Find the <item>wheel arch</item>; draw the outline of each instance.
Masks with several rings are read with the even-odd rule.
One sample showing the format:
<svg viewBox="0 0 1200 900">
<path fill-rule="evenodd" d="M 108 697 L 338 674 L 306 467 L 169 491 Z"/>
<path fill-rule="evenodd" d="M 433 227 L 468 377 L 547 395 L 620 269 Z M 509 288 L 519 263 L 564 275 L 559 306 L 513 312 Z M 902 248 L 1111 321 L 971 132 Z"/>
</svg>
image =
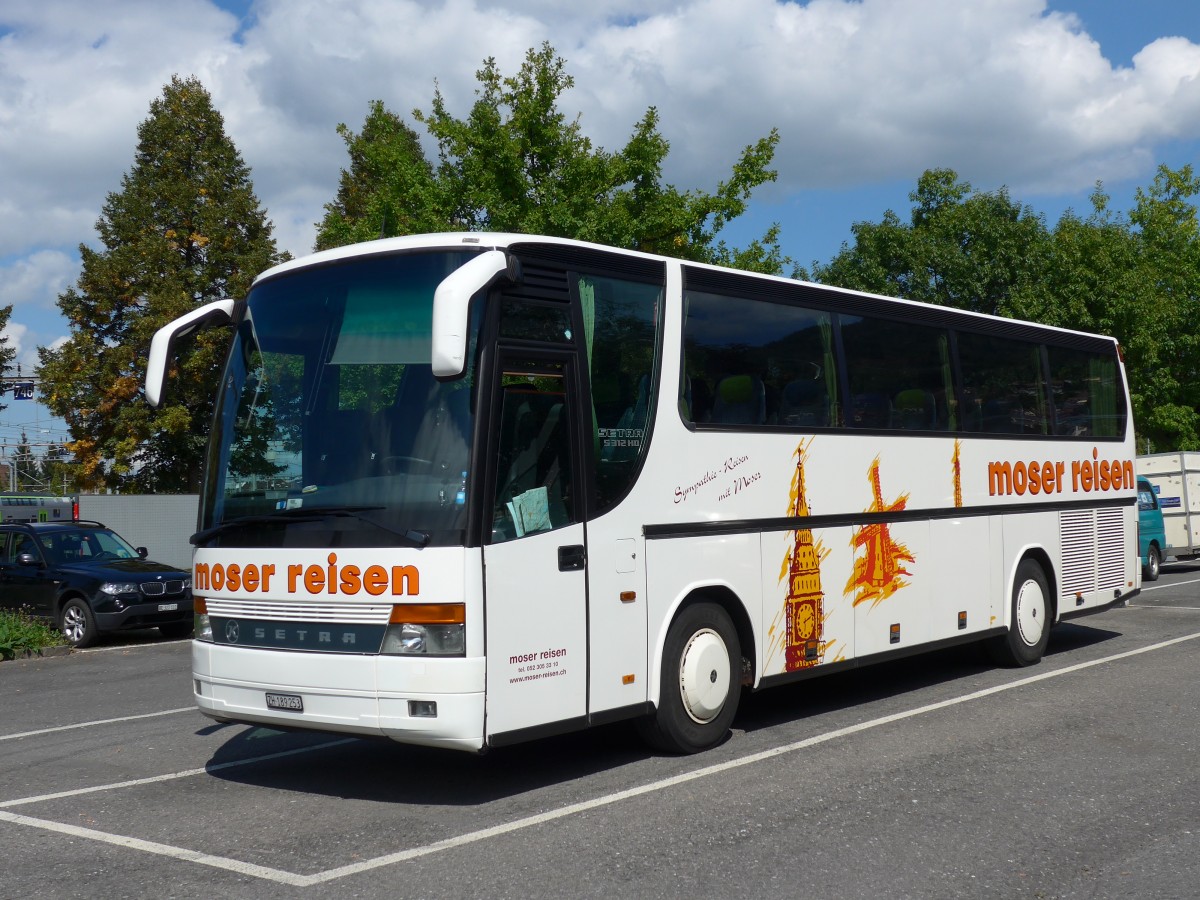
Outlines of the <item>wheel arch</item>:
<svg viewBox="0 0 1200 900">
<path fill-rule="evenodd" d="M 758 674 L 756 641 L 753 626 L 748 612 L 741 598 L 726 584 L 706 584 L 692 587 L 686 591 L 663 620 L 655 641 L 649 670 L 653 679 L 648 699 L 657 705 L 661 697 L 662 684 L 658 674 L 661 670 L 663 651 L 667 635 L 673 622 L 689 607 L 702 603 L 712 603 L 723 608 L 732 622 L 737 634 L 742 658 L 742 684 L 751 686 L 757 683 Z"/>
<path fill-rule="evenodd" d="M 68 587 L 61 592 L 55 600 L 53 611 L 56 623 L 61 620 L 62 611 L 66 604 L 72 599 L 76 599 L 81 601 L 91 609 L 91 604 L 87 596 L 77 588 L 72 587 Z"/>
<path fill-rule="evenodd" d="M 1006 590 L 1004 595 L 1006 599 L 1012 596 L 1017 572 L 1024 561 L 1029 560 L 1038 564 L 1046 577 L 1049 595 L 1047 599 L 1050 609 L 1049 622 L 1053 624 L 1058 622 L 1059 608 L 1059 576 L 1048 552 L 1041 545 L 1034 545 L 1023 548 L 1015 557 L 1008 575 Z M 1007 627 L 1013 627 L 1012 621 L 1007 621 Z"/>
</svg>

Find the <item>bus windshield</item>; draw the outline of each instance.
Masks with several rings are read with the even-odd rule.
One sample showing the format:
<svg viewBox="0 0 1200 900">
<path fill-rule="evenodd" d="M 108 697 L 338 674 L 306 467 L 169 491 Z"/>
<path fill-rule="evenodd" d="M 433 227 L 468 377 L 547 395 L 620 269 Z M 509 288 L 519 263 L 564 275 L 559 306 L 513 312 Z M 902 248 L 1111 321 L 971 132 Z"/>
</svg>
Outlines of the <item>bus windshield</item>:
<svg viewBox="0 0 1200 900">
<path fill-rule="evenodd" d="M 432 251 L 420 253 L 364 257 L 271 278 L 253 287 L 234 337 L 222 381 L 206 469 L 198 543 L 217 547 L 228 539 L 241 546 L 385 546 L 409 541 L 422 545 L 461 545 L 466 523 L 466 493 L 474 412 L 474 361 L 480 311 L 472 309 L 466 371 L 452 381 L 437 381 L 430 370 L 433 293 L 441 280 L 471 258 L 468 251 Z"/>
</svg>

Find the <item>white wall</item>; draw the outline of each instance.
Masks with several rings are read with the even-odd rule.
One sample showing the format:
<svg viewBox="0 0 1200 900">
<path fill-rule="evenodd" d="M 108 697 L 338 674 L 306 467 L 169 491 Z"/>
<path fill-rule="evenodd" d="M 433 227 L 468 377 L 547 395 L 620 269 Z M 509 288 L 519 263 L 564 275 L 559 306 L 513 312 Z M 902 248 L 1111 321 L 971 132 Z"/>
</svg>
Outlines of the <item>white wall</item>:
<svg viewBox="0 0 1200 900">
<path fill-rule="evenodd" d="M 136 547 L 147 547 L 149 559 L 190 570 L 192 563 L 192 547 L 187 539 L 196 531 L 199 495 L 85 495 L 79 495 L 80 519 L 99 521 L 115 531 Z"/>
</svg>

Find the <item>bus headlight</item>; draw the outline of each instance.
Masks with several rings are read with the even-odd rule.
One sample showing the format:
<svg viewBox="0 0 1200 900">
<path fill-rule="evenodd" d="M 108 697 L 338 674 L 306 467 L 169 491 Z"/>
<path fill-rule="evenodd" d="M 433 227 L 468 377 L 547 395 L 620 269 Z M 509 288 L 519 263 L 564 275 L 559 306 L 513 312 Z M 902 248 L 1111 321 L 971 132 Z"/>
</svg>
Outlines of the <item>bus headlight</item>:
<svg viewBox="0 0 1200 900">
<path fill-rule="evenodd" d="M 379 653 L 387 655 L 465 656 L 465 604 L 397 604 L 393 608 Z"/>
<path fill-rule="evenodd" d="M 213 638 L 210 618 L 207 612 L 206 600 L 195 596 L 193 600 L 194 618 L 194 639 L 212 642 Z"/>
</svg>

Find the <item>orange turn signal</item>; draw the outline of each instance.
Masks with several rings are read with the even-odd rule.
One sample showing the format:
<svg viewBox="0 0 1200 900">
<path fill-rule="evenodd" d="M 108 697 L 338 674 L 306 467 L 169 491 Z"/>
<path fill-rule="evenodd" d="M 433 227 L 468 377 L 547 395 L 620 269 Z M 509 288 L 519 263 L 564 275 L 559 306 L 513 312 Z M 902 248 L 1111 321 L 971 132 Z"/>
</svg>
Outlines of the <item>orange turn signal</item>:
<svg viewBox="0 0 1200 900">
<path fill-rule="evenodd" d="M 401 604 L 393 605 L 389 620 L 389 624 L 465 624 L 465 604 L 457 603 L 455 604 Z"/>
</svg>

